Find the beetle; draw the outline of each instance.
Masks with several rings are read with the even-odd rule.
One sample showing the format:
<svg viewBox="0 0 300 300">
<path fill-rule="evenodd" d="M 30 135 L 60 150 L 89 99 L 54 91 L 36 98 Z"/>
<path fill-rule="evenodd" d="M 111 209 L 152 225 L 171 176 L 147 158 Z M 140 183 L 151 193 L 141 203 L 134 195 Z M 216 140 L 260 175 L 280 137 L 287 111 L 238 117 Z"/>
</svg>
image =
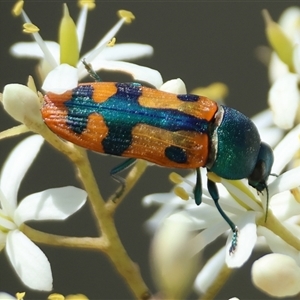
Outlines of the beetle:
<svg viewBox="0 0 300 300">
<path fill-rule="evenodd" d="M 251 120 L 237 110 L 217 103 L 205 97 L 191 94 L 172 94 L 147 87 L 135 82 L 128 83 L 110 82 L 93 82 L 80 84 L 75 88 L 62 94 L 46 93 L 41 111 L 45 124 L 58 136 L 75 144 L 93 151 L 117 156 L 130 157 L 125 163 L 113 170 L 112 174 L 125 168 L 136 159 L 143 159 L 164 167 L 190 169 L 195 169 L 197 173 L 197 179 L 194 191 L 196 205 L 201 204 L 202 188 L 201 177 L 199 168 L 203 167 L 223 178 L 234 180 L 247 178 L 249 185 L 253 187 L 259 192 L 266 190 L 268 199 L 267 180 L 270 174 L 273 161 L 273 152 L 269 145 L 261 141 L 257 128 Z M 224 212 L 218 203 L 219 197 L 216 184 L 208 178 L 207 184 L 208 190 L 213 199 L 218 210 L 232 230 L 233 234 L 230 254 L 235 251 L 237 244 L 238 230 L 236 226 Z M 96 74 L 89 70 L 97 80 Z"/>
</svg>

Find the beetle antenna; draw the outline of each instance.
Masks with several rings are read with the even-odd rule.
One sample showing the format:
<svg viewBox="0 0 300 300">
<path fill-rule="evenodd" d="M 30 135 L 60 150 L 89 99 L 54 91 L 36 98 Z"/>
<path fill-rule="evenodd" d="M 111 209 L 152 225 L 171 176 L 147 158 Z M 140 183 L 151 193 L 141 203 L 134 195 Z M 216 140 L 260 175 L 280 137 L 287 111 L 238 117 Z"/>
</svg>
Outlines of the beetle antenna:
<svg viewBox="0 0 300 300">
<path fill-rule="evenodd" d="M 266 208 L 265 219 L 265 223 L 267 221 L 269 206 L 269 192 L 267 184 L 265 187 L 267 196 Z"/>
</svg>

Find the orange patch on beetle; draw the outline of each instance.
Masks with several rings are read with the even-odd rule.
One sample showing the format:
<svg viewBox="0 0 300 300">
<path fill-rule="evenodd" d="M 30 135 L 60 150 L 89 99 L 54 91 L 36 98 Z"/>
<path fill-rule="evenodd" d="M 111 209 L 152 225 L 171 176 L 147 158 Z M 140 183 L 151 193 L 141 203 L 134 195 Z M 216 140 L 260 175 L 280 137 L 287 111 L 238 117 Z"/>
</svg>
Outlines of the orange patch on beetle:
<svg viewBox="0 0 300 300">
<path fill-rule="evenodd" d="M 173 132 L 144 124 L 137 124 L 132 130 L 132 141 L 128 149 L 123 152 L 122 156 L 141 158 L 165 167 L 182 168 L 197 168 L 205 165 L 208 158 L 208 142 L 209 144 L 208 136 L 205 134 L 195 132 L 179 131 Z M 175 146 L 181 148 L 186 152 L 187 158 L 187 162 L 183 163 L 178 163 L 167 158 L 165 154 L 165 149 L 171 146 Z"/>
<path fill-rule="evenodd" d="M 71 90 L 67 92 L 59 95 L 51 93 L 47 93 L 44 97 L 44 101 L 43 105 L 41 109 L 41 113 L 45 123 L 52 131 L 53 129 L 52 128 L 60 127 L 64 127 L 66 118 L 68 113 L 68 111 L 64 104 L 65 101 L 69 100 L 72 95 L 72 94 Z"/>
<path fill-rule="evenodd" d="M 87 127 L 81 134 L 77 134 L 70 130 L 71 134 L 72 135 L 68 136 L 67 140 L 71 141 L 76 144 L 80 145 L 81 147 L 89 149 L 93 151 L 104 153 L 104 150 L 102 144 L 103 139 L 107 136 L 108 132 L 108 129 L 102 116 L 96 113 L 92 113 L 94 114 L 89 115 L 88 120 Z"/>
<path fill-rule="evenodd" d="M 108 132 L 108 129 L 106 125 L 102 116 L 96 113 L 89 115 L 87 122 L 87 126 L 85 130 L 80 134 L 74 132 L 65 121 L 68 119 L 68 110 L 63 103 L 71 98 L 73 92 L 69 91 L 65 93 L 58 95 L 50 93 L 47 93 L 44 98 L 44 104 L 41 110 L 42 116 L 46 125 L 56 134 L 62 138 L 73 143 L 81 146 L 88 149 L 99 152 L 104 152 L 101 142 L 106 136 Z M 75 117 L 73 117 L 73 121 L 75 121 Z"/>
<path fill-rule="evenodd" d="M 172 109 L 177 110 L 192 116 L 209 121 L 213 118 L 218 108 L 217 104 L 213 101 L 207 98 L 202 96 L 197 96 L 200 98 L 196 101 L 184 101 L 179 99 L 176 94 L 169 93 L 149 88 L 143 87 L 142 91 L 143 91 L 142 95 L 138 98 L 139 105 L 150 108 L 165 109 Z"/>
<path fill-rule="evenodd" d="M 117 93 L 117 88 L 115 84 L 116 83 L 108 82 L 92 82 L 94 83 L 90 83 L 86 84 L 87 83 L 80 84 L 80 86 L 87 85 L 89 85 L 93 87 L 93 96 L 92 94 L 93 101 L 99 103 L 107 101 L 107 99 L 108 99 Z"/>
</svg>

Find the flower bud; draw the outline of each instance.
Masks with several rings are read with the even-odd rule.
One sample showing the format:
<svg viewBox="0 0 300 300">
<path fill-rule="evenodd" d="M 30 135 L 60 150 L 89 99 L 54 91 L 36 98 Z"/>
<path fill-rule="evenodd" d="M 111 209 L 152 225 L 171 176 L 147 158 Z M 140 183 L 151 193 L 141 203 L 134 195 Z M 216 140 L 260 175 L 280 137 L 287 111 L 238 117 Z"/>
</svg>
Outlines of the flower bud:
<svg viewBox="0 0 300 300">
<path fill-rule="evenodd" d="M 40 106 L 41 106 L 38 95 L 25 85 L 17 84 L 7 84 L 4 88 L 2 100 L 4 108 L 7 112 L 9 114 L 16 120 L 26 125 L 34 123 L 35 124 L 42 124 L 43 122 L 42 117 L 40 111 Z"/>
<path fill-rule="evenodd" d="M 283 129 L 290 129 L 293 127 L 297 112 L 299 102 L 300 98 L 300 94 L 298 88 L 298 82 L 299 78 L 297 74 L 288 73 L 276 80 L 269 91 L 268 100 L 271 109 L 273 114 L 274 123 L 279 127 Z M 286 101 L 288 98 L 288 104 Z"/>
<path fill-rule="evenodd" d="M 151 255 L 152 271 L 154 279 L 158 287 L 166 299 L 183 299 L 191 289 L 199 264 L 199 254 L 193 255 L 191 240 L 192 240 L 193 236 L 190 226 L 189 219 L 182 214 L 175 214 L 165 220 L 162 226 L 156 233 L 153 241 Z"/>
<path fill-rule="evenodd" d="M 283 297 L 294 296 L 300 292 L 300 269 L 295 260 L 288 256 L 281 254 L 274 253 L 266 255 L 259 259 L 253 264 L 251 274 L 252 272 L 252 280 L 254 284 L 257 288 L 270 295 L 274 297 Z"/>
<path fill-rule="evenodd" d="M 270 44 L 273 49 L 284 63 L 288 65 L 290 71 L 293 71 L 293 44 L 289 37 L 285 34 L 281 27 L 275 22 L 272 19 L 267 10 L 263 10 L 263 16 L 265 21 L 266 27 L 266 35 Z"/>
</svg>

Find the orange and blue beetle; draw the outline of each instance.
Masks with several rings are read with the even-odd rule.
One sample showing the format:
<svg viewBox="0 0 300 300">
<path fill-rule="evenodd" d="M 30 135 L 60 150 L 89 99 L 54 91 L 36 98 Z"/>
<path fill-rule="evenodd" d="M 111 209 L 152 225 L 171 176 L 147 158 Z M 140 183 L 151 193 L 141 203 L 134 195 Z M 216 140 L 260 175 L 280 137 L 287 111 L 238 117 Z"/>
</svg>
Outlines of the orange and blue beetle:
<svg viewBox="0 0 300 300">
<path fill-rule="evenodd" d="M 234 109 L 221 105 L 205 97 L 191 94 L 183 94 L 177 95 L 142 86 L 138 83 L 93 82 L 81 84 L 77 87 L 62 94 L 47 93 L 44 98 L 44 103 L 41 111 L 45 123 L 55 134 L 82 147 L 98 152 L 117 156 L 130 157 L 127 161 L 113 170 L 112 175 L 125 168 L 136 159 L 143 159 L 161 166 L 174 168 L 197 169 L 197 179 L 194 191 L 196 204 L 201 204 L 202 189 L 201 178 L 199 168 L 203 167 L 223 178 L 234 180 L 247 178 L 250 185 L 260 192 L 266 189 L 268 197 L 267 181 L 273 162 L 273 153 L 271 148 L 261 141 L 257 128 L 250 119 Z M 233 237 L 230 252 L 234 252 L 237 244 L 238 229 L 223 211 L 218 202 L 219 197 L 217 188 L 215 183 L 208 179 L 207 186 L 219 212 L 233 230 Z M 94 77 L 98 78 L 96 74 L 89 70 Z"/>
</svg>

